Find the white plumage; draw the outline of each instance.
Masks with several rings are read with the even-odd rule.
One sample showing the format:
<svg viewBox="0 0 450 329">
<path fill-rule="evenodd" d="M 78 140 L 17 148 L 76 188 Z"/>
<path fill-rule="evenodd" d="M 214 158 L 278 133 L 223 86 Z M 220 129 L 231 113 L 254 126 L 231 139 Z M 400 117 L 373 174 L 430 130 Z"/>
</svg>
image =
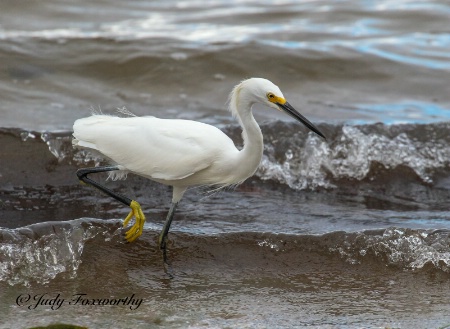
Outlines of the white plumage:
<svg viewBox="0 0 450 329">
<path fill-rule="evenodd" d="M 119 117 L 103 115 L 93 115 L 93 116 L 77 120 L 74 125 L 74 144 L 79 147 L 89 148 L 99 152 L 126 171 L 169 185 L 185 188 L 191 185 L 200 185 L 215 184 L 224 185 L 236 183 L 246 177 L 238 178 L 232 173 L 240 171 L 233 168 L 239 153 L 232 140 L 216 127 L 195 121 L 185 120 L 161 119 L 153 117 Z M 177 202 L 181 196 L 173 201 Z"/>
</svg>

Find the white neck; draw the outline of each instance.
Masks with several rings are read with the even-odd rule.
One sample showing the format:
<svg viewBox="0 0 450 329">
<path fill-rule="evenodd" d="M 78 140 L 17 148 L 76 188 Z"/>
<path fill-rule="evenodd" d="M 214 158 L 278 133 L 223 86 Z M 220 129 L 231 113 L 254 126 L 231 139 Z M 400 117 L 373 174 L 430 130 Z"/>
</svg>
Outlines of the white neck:
<svg viewBox="0 0 450 329">
<path fill-rule="evenodd" d="M 263 136 L 259 126 L 253 116 L 251 108 L 254 102 L 249 100 L 245 97 L 241 97 L 234 102 L 234 104 L 230 104 L 232 111 L 238 119 L 243 130 L 242 135 L 244 143 L 244 146 L 239 155 L 239 169 L 240 176 L 246 176 L 242 178 L 245 179 L 252 175 L 253 175 L 260 163 L 263 152 Z"/>
</svg>

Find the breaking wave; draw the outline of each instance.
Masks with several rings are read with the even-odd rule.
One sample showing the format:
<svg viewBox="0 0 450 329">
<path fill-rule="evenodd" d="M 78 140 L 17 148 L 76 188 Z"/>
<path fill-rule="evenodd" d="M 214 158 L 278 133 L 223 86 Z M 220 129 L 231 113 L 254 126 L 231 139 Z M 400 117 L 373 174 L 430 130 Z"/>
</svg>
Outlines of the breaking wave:
<svg viewBox="0 0 450 329">
<path fill-rule="evenodd" d="M 266 259 L 269 267 L 277 264 L 277 257 L 281 257 L 286 264 L 297 264 L 302 254 L 324 254 L 328 257 L 335 257 L 355 266 L 364 266 L 365 262 L 375 261 L 394 268 L 415 271 L 424 269 L 446 273 L 450 273 L 450 230 L 417 230 L 392 227 L 382 230 L 355 232 L 351 233 L 335 232 L 322 235 L 292 235 L 268 233 L 242 232 L 206 236 L 177 233 L 171 236 L 171 240 L 175 242 L 170 246 L 171 253 L 188 263 L 197 264 L 196 257 L 214 259 L 225 250 L 237 255 L 244 250 L 253 250 L 256 265 L 262 259 Z M 86 248 L 113 250 L 119 248 L 130 248 L 129 245 L 117 245 L 116 240 L 120 239 L 120 220 L 103 220 L 84 218 L 65 222 L 46 222 L 12 230 L 0 229 L 0 281 L 6 282 L 10 285 L 29 285 L 34 283 L 45 284 L 51 281 L 58 275 L 73 278 L 77 276 L 77 271 L 84 258 L 83 253 Z M 146 235 L 139 240 L 142 248 L 157 249 L 155 241 Z M 255 265 L 248 258 L 245 265 L 250 268 Z M 154 252 L 152 257 L 161 258 L 161 254 Z M 152 264 L 151 259 L 146 261 L 148 265 Z M 274 263 L 270 265 L 270 258 Z M 154 264 L 161 264 L 157 260 Z"/>
<path fill-rule="evenodd" d="M 321 126 L 328 137 L 327 142 L 311 133 L 307 135 L 298 132 L 299 127 L 293 124 L 277 123 L 265 127 L 266 142 L 265 147 L 265 153 L 260 167 L 257 172 L 257 176 L 264 180 L 274 180 L 282 184 L 286 184 L 293 189 L 322 188 L 332 188 L 338 186 L 341 182 L 376 181 L 383 178 L 385 174 L 400 168 L 404 169 L 402 178 L 405 182 L 418 179 L 424 184 L 433 184 L 441 176 L 449 175 L 450 165 L 450 123 L 444 123 L 420 125 L 421 124 L 389 125 L 378 124 L 359 126 Z"/>
<path fill-rule="evenodd" d="M 441 177 L 447 177 L 450 173 L 450 123 L 414 124 L 385 125 L 377 124 L 356 126 L 342 125 L 318 125 L 328 139 L 324 140 L 311 133 L 306 133 L 305 129 L 294 123 L 276 122 L 262 126 L 265 143 L 264 155 L 256 176 L 263 180 L 271 180 L 280 184 L 286 185 L 295 190 L 338 187 L 340 183 L 383 180 L 386 175 L 402 168 L 402 179 L 406 182 L 419 179 L 423 184 L 436 184 Z M 56 134 L 9 130 L 8 133 L 15 132 L 25 141 L 32 139 L 40 139 L 46 143 L 50 151 L 61 163 L 98 165 L 104 160 L 97 155 L 93 155 L 83 150 L 73 150 L 71 144 L 72 137 L 69 132 Z M 240 127 L 231 127 L 225 130 L 239 145 L 240 139 Z"/>
<path fill-rule="evenodd" d="M 46 284 L 59 274 L 63 273 L 72 278 L 76 276 L 76 272 L 81 262 L 81 258 L 86 241 L 93 239 L 96 235 L 101 235 L 105 241 L 110 240 L 114 230 L 118 221 L 85 220 L 81 219 L 73 221 L 57 222 L 45 222 L 17 229 L 0 229 L 0 280 L 13 285 L 19 284 L 28 285 L 32 283 Z"/>
</svg>

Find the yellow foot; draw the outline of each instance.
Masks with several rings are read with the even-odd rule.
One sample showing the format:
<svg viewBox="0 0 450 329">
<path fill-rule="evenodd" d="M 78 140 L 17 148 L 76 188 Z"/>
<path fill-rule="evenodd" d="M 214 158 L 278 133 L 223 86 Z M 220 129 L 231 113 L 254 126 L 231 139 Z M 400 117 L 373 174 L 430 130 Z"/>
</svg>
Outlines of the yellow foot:
<svg viewBox="0 0 450 329">
<path fill-rule="evenodd" d="M 136 201 L 133 200 L 130 205 L 131 209 L 130 213 L 128 215 L 125 219 L 123 225 L 123 227 L 127 226 L 127 225 L 131 219 L 131 218 L 135 217 L 135 222 L 133 226 L 125 233 L 125 238 L 128 242 L 132 242 L 134 241 L 142 234 L 145 221 L 145 217 L 142 211 L 140 204 Z"/>
</svg>

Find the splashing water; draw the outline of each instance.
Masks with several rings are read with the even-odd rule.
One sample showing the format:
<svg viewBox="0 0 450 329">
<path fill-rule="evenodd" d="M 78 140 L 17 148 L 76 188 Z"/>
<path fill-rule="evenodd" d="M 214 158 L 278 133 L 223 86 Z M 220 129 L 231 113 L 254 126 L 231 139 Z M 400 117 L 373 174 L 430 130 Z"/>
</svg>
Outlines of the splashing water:
<svg viewBox="0 0 450 329">
<path fill-rule="evenodd" d="M 369 232 L 361 232 L 353 234 L 347 234 L 343 242 L 328 249 L 332 252 L 337 252 L 347 261 L 352 264 L 360 264 L 365 257 L 371 256 L 382 260 L 386 265 L 390 265 L 412 270 L 416 270 L 421 269 L 428 264 L 445 272 L 450 272 L 450 232 L 437 230 L 433 231 L 416 230 L 392 227 L 385 230 L 382 235 L 374 235 Z"/>
<path fill-rule="evenodd" d="M 387 129 L 375 129 L 376 125 L 365 131 L 358 126 L 343 126 L 332 141 L 324 141 L 310 133 L 302 145 L 295 136 L 291 139 L 285 136 L 282 142 L 289 145 L 289 154 L 282 158 L 277 156 L 275 146 L 267 145 L 257 176 L 264 180 L 273 180 L 298 190 L 321 187 L 328 188 L 334 187 L 333 181 L 344 179 L 357 180 L 374 179 L 373 165 L 380 165 L 388 170 L 401 166 L 409 168 L 425 183 L 432 183 L 432 175 L 435 170 L 449 167 L 450 161 L 450 149 L 447 142 L 434 136 L 423 140 L 410 133 L 404 132 L 393 134 Z M 448 131 L 448 126 L 444 130 Z"/>
<path fill-rule="evenodd" d="M 44 284 L 55 278 L 59 274 L 64 273 L 71 278 L 76 277 L 77 270 L 81 262 L 81 257 L 86 242 L 99 234 L 104 234 L 105 240 L 111 238 L 111 233 L 99 226 L 93 220 L 87 221 L 81 219 L 68 222 L 61 222 L 37 224 L 15 230 L 5 229 L 0 231 L 0 281 L 6 281 L 11 285 L 22 284 L 28 286 L 33 282 Z M 39 237 L 39 230 L 43 230 L 44 234 Z"/>
</svg>

